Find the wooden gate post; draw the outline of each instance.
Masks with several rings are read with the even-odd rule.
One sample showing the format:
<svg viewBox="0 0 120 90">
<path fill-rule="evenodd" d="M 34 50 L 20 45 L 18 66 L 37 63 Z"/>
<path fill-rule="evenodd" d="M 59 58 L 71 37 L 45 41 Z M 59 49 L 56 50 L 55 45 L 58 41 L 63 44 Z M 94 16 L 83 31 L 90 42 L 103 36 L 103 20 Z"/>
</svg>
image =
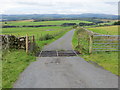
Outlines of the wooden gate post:
<svg viewBox="0 0 120 90">
<path fill-rule="evenodd" d="M 26 52 L 28 55 L 28 35 L 26 33 Z"/>
<path fill-rule="evenodd" d="M 92 49 L 93 39 L 93 35 L 89 35 L 89 53 L 91 54 L 92 53 Z"/>
</svg>

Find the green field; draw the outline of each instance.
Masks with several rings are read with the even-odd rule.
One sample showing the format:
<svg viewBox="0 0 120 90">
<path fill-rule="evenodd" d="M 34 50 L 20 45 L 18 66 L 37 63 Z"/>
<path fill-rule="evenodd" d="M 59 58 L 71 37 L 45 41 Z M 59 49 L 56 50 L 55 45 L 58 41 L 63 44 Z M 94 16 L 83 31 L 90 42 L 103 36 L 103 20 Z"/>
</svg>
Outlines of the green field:
<svg viewBox="0 0 120 90">
<path fill-rule="evenodd" d="M 118 35 L 119 34 L 120 35 L 118 32 L 118 26 L 106 26 L 102 27 L 98 27 L 90 28 L 87 29 L 97 33 L 108 35 Z"/>
<path fill-rule="evenodd" d="M 119 75 L 120 77 L 120 73 L 118 73 L 118 52 L 94 52 L 91 54 L 88 53 L 89 49 L 88 37 L 88 33 L 83 29 L 79 27 L 75 32 L 74 35 L 72 42 L 73 46 L 73 48 L 81 53 L 83 55 L 79 55 L 82 57 L 87 61 L 92 61 L 103 67 L 105 69 L 113 73 L 114 74 Z M 80 45 L 78 45 L 78 36 L 80 39 Z M 104 31 L 107 32 L 104 30 L 101 31 L 104 33 Z M 113 26 L 111 27 L 115 27 L 117 26 Z M 99 26 L 98 28 L 100 28 Z"/>
<path fill-rule="evenodd" d="M 14 28 L 4 28 L 2 29 L 2 33 L 0 34 L 10 34 L 18 36 L 20 35 L 21 36 L 25 36 L 26 34 L 31 35 L 35 35 L 37 40 L 39 38 L 36 36 L 41 36 L 47 33 L 52 34 L 58 33 L 58 32 L 67 30 L 71 28 L 72 27 L 66 27 L 56 26 L 54 27 L 32 27 L 34 28 L 30 27 L 26 27 Z"/>
<path fill-rule="evenodd" d="M 45 45 L 50 43 L 54 41 L 59 38 L 67 32 L 73 28 L 71 27 L 67 27 L 56 26 L 52 27 L 27 27 L 13 28 L 4 28 L 2 29 L 2 33 L 0 34 L 9 34 L 19 36 L 25 36 L 27 33 L 29 37 L 30 36 L 34 35 L 35 36 L 35 40 L 38 46 L 41 48 Z M 40 38 L 45 36 L 46 35 L 48 34 L 51 35 L 55 38 L 48 40 L 40 41 Z M 58 34 L 60 35 L 57 35 Z"/>
<path fill-rule="evenodd" d="M 8 21 L 7 24 L 4 23 L 6 22 L 1 23 L 4 25 L 12 25 L 16 26 L 29 25 L 60 25 L 64 23 L 74 23 L 79 24 L 80 22 L 89 23 L 93 23 L 88 21 L 74 20 L 67 20 L 53 21 L 42 21 L 38 22 L 28 21 L 24 20 L 26 21 Z"/>
</svg>

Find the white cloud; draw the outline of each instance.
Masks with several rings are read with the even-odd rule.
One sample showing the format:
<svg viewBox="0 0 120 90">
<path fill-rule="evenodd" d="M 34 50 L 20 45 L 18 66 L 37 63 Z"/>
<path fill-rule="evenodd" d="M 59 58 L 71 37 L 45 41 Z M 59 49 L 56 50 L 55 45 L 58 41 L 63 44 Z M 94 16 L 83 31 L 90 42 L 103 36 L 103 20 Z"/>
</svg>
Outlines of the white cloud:
<svg viewBox="0 0 120 90">
<path fill-rule="evenodd" d="M 118 10 L 117 2 L 120 0 L 3 0 L 5 1 L 1 1 L 0 5 L 2 9 L 1 12 L 7 14 L 73 14 L 90 13 L 98 13 L 113 14 L 117 14 Z"/>
</svg>

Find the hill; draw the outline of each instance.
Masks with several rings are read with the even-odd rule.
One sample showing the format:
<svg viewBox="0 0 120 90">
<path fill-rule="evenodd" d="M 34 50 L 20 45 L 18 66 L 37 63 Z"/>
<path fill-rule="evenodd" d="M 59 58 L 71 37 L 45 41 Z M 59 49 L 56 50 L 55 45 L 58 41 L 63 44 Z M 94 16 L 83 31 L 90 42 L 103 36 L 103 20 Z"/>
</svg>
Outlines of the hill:
<svg viewBox="0 0 120 90">
<path fill-rule="evenodd" d="M 1 19 L 0 17 L 1 22 L 2 20 L 5 21 L 17 20 L 21 20 L 36 19 L 74 19 L 89 18 L 93 18 L 108 19 L 118 19 L 118 16 L 116 15 L 100 14 L 94 14 L 90 13 L 87 13 L 83 14 L 68 14 L 70 15 L 64 14 L 31 14 L 17 15 L 3 15 L 5 14 L 1 15 L 0 14 Z"/>
</svg>

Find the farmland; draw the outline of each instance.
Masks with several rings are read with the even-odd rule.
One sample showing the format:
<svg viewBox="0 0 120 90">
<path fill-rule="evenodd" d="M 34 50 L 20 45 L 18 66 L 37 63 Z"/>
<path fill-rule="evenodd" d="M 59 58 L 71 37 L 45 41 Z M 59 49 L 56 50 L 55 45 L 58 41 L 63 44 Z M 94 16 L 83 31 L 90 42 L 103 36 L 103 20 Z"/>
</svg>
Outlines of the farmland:
<svg viewBox="0 0 120 90">
<path fill-rule="evenodd" d="M 50 43 L 51 42 L 55 41 L 57 39 L 63 35 L 68 31 L 72 29 L 72 27 L 64 27 L 58 26 L 56 27 L 41 27 L 33 28 L 29 27 L 25 28 L 27 27 L 17 28 L 3 28 L 1 35 L 2 34 L 9 34 L 19 36 L 26 36 L 24 35 L 28 34 L 28 36 L 34 35 L 36 40 L 35 40 L 38 46 L 41 48 L 45 45 Z M 40 38 L 45 36 L 46 35 L 48 34 L 51 35 L 55 38 L 52 39 L 40 41 Z M 56 37 L 56 34 L 60 34 L 58 35 Z"/>
<path fill-rule="evenodd" d="M 33 28 L 29 27 L 25 28 L 27 27 L 19 28 L 3 28 L 2 30 L 2 34 L 9 34 L 16 35 L 25 36 L 26 34 L 31 35 L 35 35 L 37 40 L 37 35 L 40 36 L 41 36 L 47 33 L 52 34 L 52 33 L 56 33 L 63 30 L 69 29 L 71 27 L 63 27 L 57 26 L 59 27 L 41 27 Z"/>
<path fill-rule="evenodd" d="M 16 26 L 29 25 L 60 25 L 64 23 L 74 23 L 79 24 L 81 22 L 88 23 L 92 23 L 88 21 L 74 20 L 67 20 L 53 21 L 42 21 L 38 22 L 28 21 L 24 20 L 26 21 L 22 20 L 24 21 L 8 21 L 7 24 L 4 23 L 6 22 L 1 23 L 4 25 L 12 25 Z"/>
<path fill-rule="evenodd" d="M 36 42 L 38 45 L 39 46 L 42 48 L 43 46 L 57 39 L 68 31 L 72 29 L 72 26 L 67 27 L 57 26 L 53 26 L 49 27 L 49 26 L 47 27 L 26 27 L 10 28 L 3 28 L 1 35 L 2 34 L 10 34 L 18 36 L 26 36 L 24 35 L 28 34 L 28 36 L 34 35 L 36 40 Z M 88 21 L 74 20 L 67 20 L 51 21 L 45 21 L 35 22 L 32 20 L 23 20 L 21 21 L 9 21 L 6 23 L 7 22 L 2 22 L 4 26 L 5 25 L 11 25 L 15 26 L 30 25 L 62 25 L 64 23 L 74 23 L 79 24 L 81 22 L 88 23 L 92 23 Z M 40 38 L 46 36 L 44 35 L 49 34 L 54 36 L 55 38 L 51 39 L 52 40 L 47 40 L 41 41 L 39 40 Z M 55 37 L 55 36 L 58 32 L 60 34 L 58 35 Z"/>
<path fill-rule="evenodd" d="M 105 27 L 100 27 L 88 28 L 90 30 L 97 33 L 108 35 L 118 35 L 119 34 L 120 35 L 118 32 L 118 27 L 120 26 L 103 26 Z"/>
</svg>

